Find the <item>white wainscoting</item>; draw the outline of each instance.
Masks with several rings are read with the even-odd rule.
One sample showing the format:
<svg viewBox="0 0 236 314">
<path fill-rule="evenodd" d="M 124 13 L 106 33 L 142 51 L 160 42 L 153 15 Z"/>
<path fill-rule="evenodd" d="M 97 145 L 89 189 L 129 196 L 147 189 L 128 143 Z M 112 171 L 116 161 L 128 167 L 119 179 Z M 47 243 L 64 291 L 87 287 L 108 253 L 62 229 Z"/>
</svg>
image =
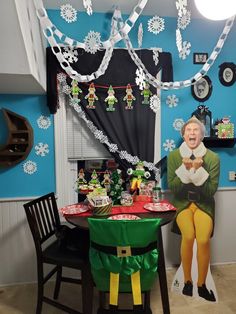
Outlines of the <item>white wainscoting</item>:
<svg viewBox="0 0 236 314">
<path fill-rule="evenodd" d="M 29 228 L 27 223 L 23 205 L 26 201 L 0 202 L 0 286 L 16 283 L 31 282 L 36 280 L 36 262 L 35 251 Z M 236 246 L 235 242 L 236 236 L 235 226 L 236 218 L 236 194 L 235 190 L 219 190 L 216 195 L 216 218 L 215 233 L 212 242 L 212 264 L 229 263 L 236 263 Z M 180 237 L 170 232 L 171 226 L 169 225 L 163 228 L 164 247 L 166 258 L 166 266 L 169 267 L 179 263 L 179 249 Z"/>
</svg>

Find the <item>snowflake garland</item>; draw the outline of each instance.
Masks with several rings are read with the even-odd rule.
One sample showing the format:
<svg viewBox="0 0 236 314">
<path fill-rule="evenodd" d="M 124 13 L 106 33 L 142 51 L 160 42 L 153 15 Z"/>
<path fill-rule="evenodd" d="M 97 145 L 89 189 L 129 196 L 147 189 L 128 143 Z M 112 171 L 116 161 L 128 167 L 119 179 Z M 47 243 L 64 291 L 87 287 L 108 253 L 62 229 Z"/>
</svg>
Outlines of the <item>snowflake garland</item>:
<svg viewBox="0 0 236 314">
<path fill-rule="evenodd" d="M 136 76 L 135 81 L 137 85 L 138 85 L 140 90 L 143 90 L 145 86 L 146 82 L 145 80 L 146 78 L 144 72 L 141 68 L 138 68 L 136 71 Z"/>
<path fill-rule="evenodd" d="M 90 0 L 83 0 L 83 5 L 86 10 L 86 11 L 88 15 L 92 15 L 93 12 L 92 7 L 92 1 Z"/>
<path fill-rule="evenodd" d="M 34 162 L 30 160 L 29 160 L 23 164 L 23 169 L 25 173 L 30 175 L 34 174 L 37 170 L 37 166 L 36 162 Z"/>
<path fill-rule="evenodd" d="M 173 139 L 166 139 L 166 140 L 163 144 L 164 150 L 167 151 L 171 151 L 176 147 L 175 142 Z"/>
<path fill-rule="evenodd" d="M 35 146 L 35 151 L 36 155 L 38 155 L 42 157 L 45 157 L 49 152 L 49 145 L 47 144 L 45 144 L 41 142 L 39 143 Z"/>
<path fill-rule="evenodd" d="M 191 21 L 191 12 L 187 10 L 186 13 L 181 16 L 178 17 L 177 27 L 180 29 L 184 30 L 189 25 Z"/>
<path fill-rule="evenodd" d="M 85 38 L 84 40 L 85 48 L 84 48 L 86 52 L 93 54 L 95 54 L 101 47 L 101 36 L 99 32 L 89 31 L 89 32 Z"/>
<path fill-rule="evenodd" d="M 182 50 L 182 36 L 179 28 L 178 30 L 177 28 L 176 33 L 176 44 L 179 54 Z"/>
<path fill-rule="evenodd" d="M 163 31 L 165 28 L 165 23 L 164 19 L 158 16 L 154 16 L 154 17 L 148 20 L 148 31 L 154 33 L 156 35 Z"/>
<path fill-rule="evenodd" d="M 184 120 L 182 118 L 178 118 L 174 120 L 173 125 L 173 126 L 176 131 L 180 131 L 182 128 L 184 124 Z"/>
<path fill-rule="evenodd" d="M 186 12 L 187 0 L 177 0 L 176 3 L 176 7 L 178 11 L 178 16 L 184 16 L 182 15 L 186 14 Z"/>
<path fill-rule="evenodd" d="M 44 116 L 40 116 L 37 120 L 38 127 L 42 129 L 48 129 L 51 125 L 51 121 L 49 117 Z"/>
<path fill-rule="evenodd" d="M 64 50 L 63 55 L 66 60 L 70 63 L 73 63 L 78 61 L 77 55 L 78 57 L 78 52 L 75 48 L 71 46 L 66 46 L 68 47 L 64 47 Z"/>
<path fill-rule="evenodd" d="M 58 79 L 59 83 L 63 83 L 66 82 L 66 76 L 67 78 L 66 74 L 65 74 L 62 72 L 61 72 L 57 74 L 57 81 Z"/>
<path fill-rule="evenodd" d="M 160 111 L 160 99 L 157 95 L 153 95 L 152 97 L 151 95 L 150 102 L 150 107 L 153 111 L 153 112 L 157 113 L 158 111 L 159 109 Z"/>
<path fill-rule="evenodd" d="M 189 55 L 191 51 L 190 47 L 191 49 L 191 44 L 190 42 L 184 41 L 182 47 L 182 49 L 179 53 L 179 57 L 183 60 L 185 60 L 188 55 Z"/>
<path fill-rule="evenodd" d="M 160 52 L 158 48 L 151 48 L 153 52 L 153 60 L 156 66 L 158 65 L 159 61 L 159 52 Z"/>
<path fill-rule="evenodd" d="M 77 19 L 77 11 L 69 4 L 64 4 L 66 5 L 61 5 L 60 10 L 60 14 L 63 19 L 68 23 L 71 23 L 76 21 Z"/>
<path fill-rule="evenodd" d="M 166 103 L 170 108 L 175 107 L 178 105 L 179 99 L 178 97 L 177 99 L 177 96 L 173 94 L 174 95 L 168 95 L 166 101 Z"/>
<path fill-rule="evenodd" d="M 143 27 L 142 23 L 139 24 L 138 33 L 138 47 L 141 48 L 143 39 Z"/>
</svg>

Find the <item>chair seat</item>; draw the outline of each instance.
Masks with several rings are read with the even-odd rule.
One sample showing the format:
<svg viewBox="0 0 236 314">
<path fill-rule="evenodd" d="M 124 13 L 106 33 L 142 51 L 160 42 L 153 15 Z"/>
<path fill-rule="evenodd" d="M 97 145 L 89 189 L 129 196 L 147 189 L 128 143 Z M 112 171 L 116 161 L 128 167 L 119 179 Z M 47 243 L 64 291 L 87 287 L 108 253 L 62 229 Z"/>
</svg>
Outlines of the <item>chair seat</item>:
<svg viewBox="0 0 236 314">
<path fill-rule="evenodd" d="M 58 240 L 56 240 L 46 248 L 44 249 L 43 254 L 43 259 L 45 263 L 54 264 L 56 263 L 61 266 L 73 268 L 77 269 L 81 269 L 85 263 L 84 259 L 83 254 L 81 256 L 79 251 L 75 251 L 65 248 L 60 248 L 60 245 Z"/>
</svg>

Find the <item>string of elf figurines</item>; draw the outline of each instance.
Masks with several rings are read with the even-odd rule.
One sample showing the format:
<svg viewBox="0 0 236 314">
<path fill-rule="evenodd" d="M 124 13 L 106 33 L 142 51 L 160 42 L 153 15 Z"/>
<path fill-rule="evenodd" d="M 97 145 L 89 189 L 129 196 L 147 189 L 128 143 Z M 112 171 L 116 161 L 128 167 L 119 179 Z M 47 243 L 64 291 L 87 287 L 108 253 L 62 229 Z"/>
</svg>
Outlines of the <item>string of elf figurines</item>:
<svg viewBox="0 0 236 314">
<path fill-rule="evenodd" d="M 96 86 L 92 81 L 88 88 L 88 93 L 84 97 L 88 103 L 86 108 L 91 109 L 96 109 L 96 102 L 99 98 L 96 94 L 96 87 L 103 88 L 108 88 L 107 92 L 108 96 L 104 100 L 107 106 L 106 111 L 111 112 L 115 112 L 115 104 L 119 102 L 115 95 L 115 89 L 125 89 L 126 93 L 122 100 L 126 103 L 125 110 L 132 110 L 134 107 L 134 103 L 136 98 L 133 94 L 133 90 L 131 84 L 127 84 L 127 86 L 123 86 L 113 87 L 111 84 L 109 87 L 105 86 Z M 70 96 L 72 100 L 78 103 L 80 103 L 83 92 L 78 85 L 78 81 L 72 79 L 71 88 L 65 81 L 63 84 L 63 90 Z M 150 97 L 153 95 L 150 89 L 150 85 L 146 82 L 143 89 L 140 94 L 143 96 L 142 104 L 146 105 L 150 105 Z"/>
</svg>

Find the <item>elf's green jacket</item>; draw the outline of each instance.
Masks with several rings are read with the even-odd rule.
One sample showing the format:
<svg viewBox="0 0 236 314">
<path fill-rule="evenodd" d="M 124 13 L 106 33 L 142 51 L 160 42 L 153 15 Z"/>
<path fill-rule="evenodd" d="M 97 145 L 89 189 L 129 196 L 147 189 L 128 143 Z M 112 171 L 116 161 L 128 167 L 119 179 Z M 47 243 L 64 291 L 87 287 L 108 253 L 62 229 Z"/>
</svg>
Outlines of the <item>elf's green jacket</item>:
<svg viewBox="0 0 236 314">
<path fill-rule="evenodd" d="M 173 194 L 172 204 L 177 208 L 176 217 L 181 211 L 189 206 L 193 202 L 202 210 L 206 213 L 211 216 L 214 223 L 215 206 L 214 195 L 217 189 L 218 185 L 220 169 L 220 161 L 218 155 L 212 151 L 208 149 L 206 153 L 203 158 L 203 168 L 208 172 L 209 176 L 205 182 L 200 186 L 196 186 L 192 183 L 186 184 L 182 183 L 180 179 L 175 172 L 182 164 L 182 158 L 179 149 L 177 149 L 169 153 L 167 164 L 167 177 L 168 185 Z M 181 234 L 175 220 L 172 231 Z"/>
</svg>

